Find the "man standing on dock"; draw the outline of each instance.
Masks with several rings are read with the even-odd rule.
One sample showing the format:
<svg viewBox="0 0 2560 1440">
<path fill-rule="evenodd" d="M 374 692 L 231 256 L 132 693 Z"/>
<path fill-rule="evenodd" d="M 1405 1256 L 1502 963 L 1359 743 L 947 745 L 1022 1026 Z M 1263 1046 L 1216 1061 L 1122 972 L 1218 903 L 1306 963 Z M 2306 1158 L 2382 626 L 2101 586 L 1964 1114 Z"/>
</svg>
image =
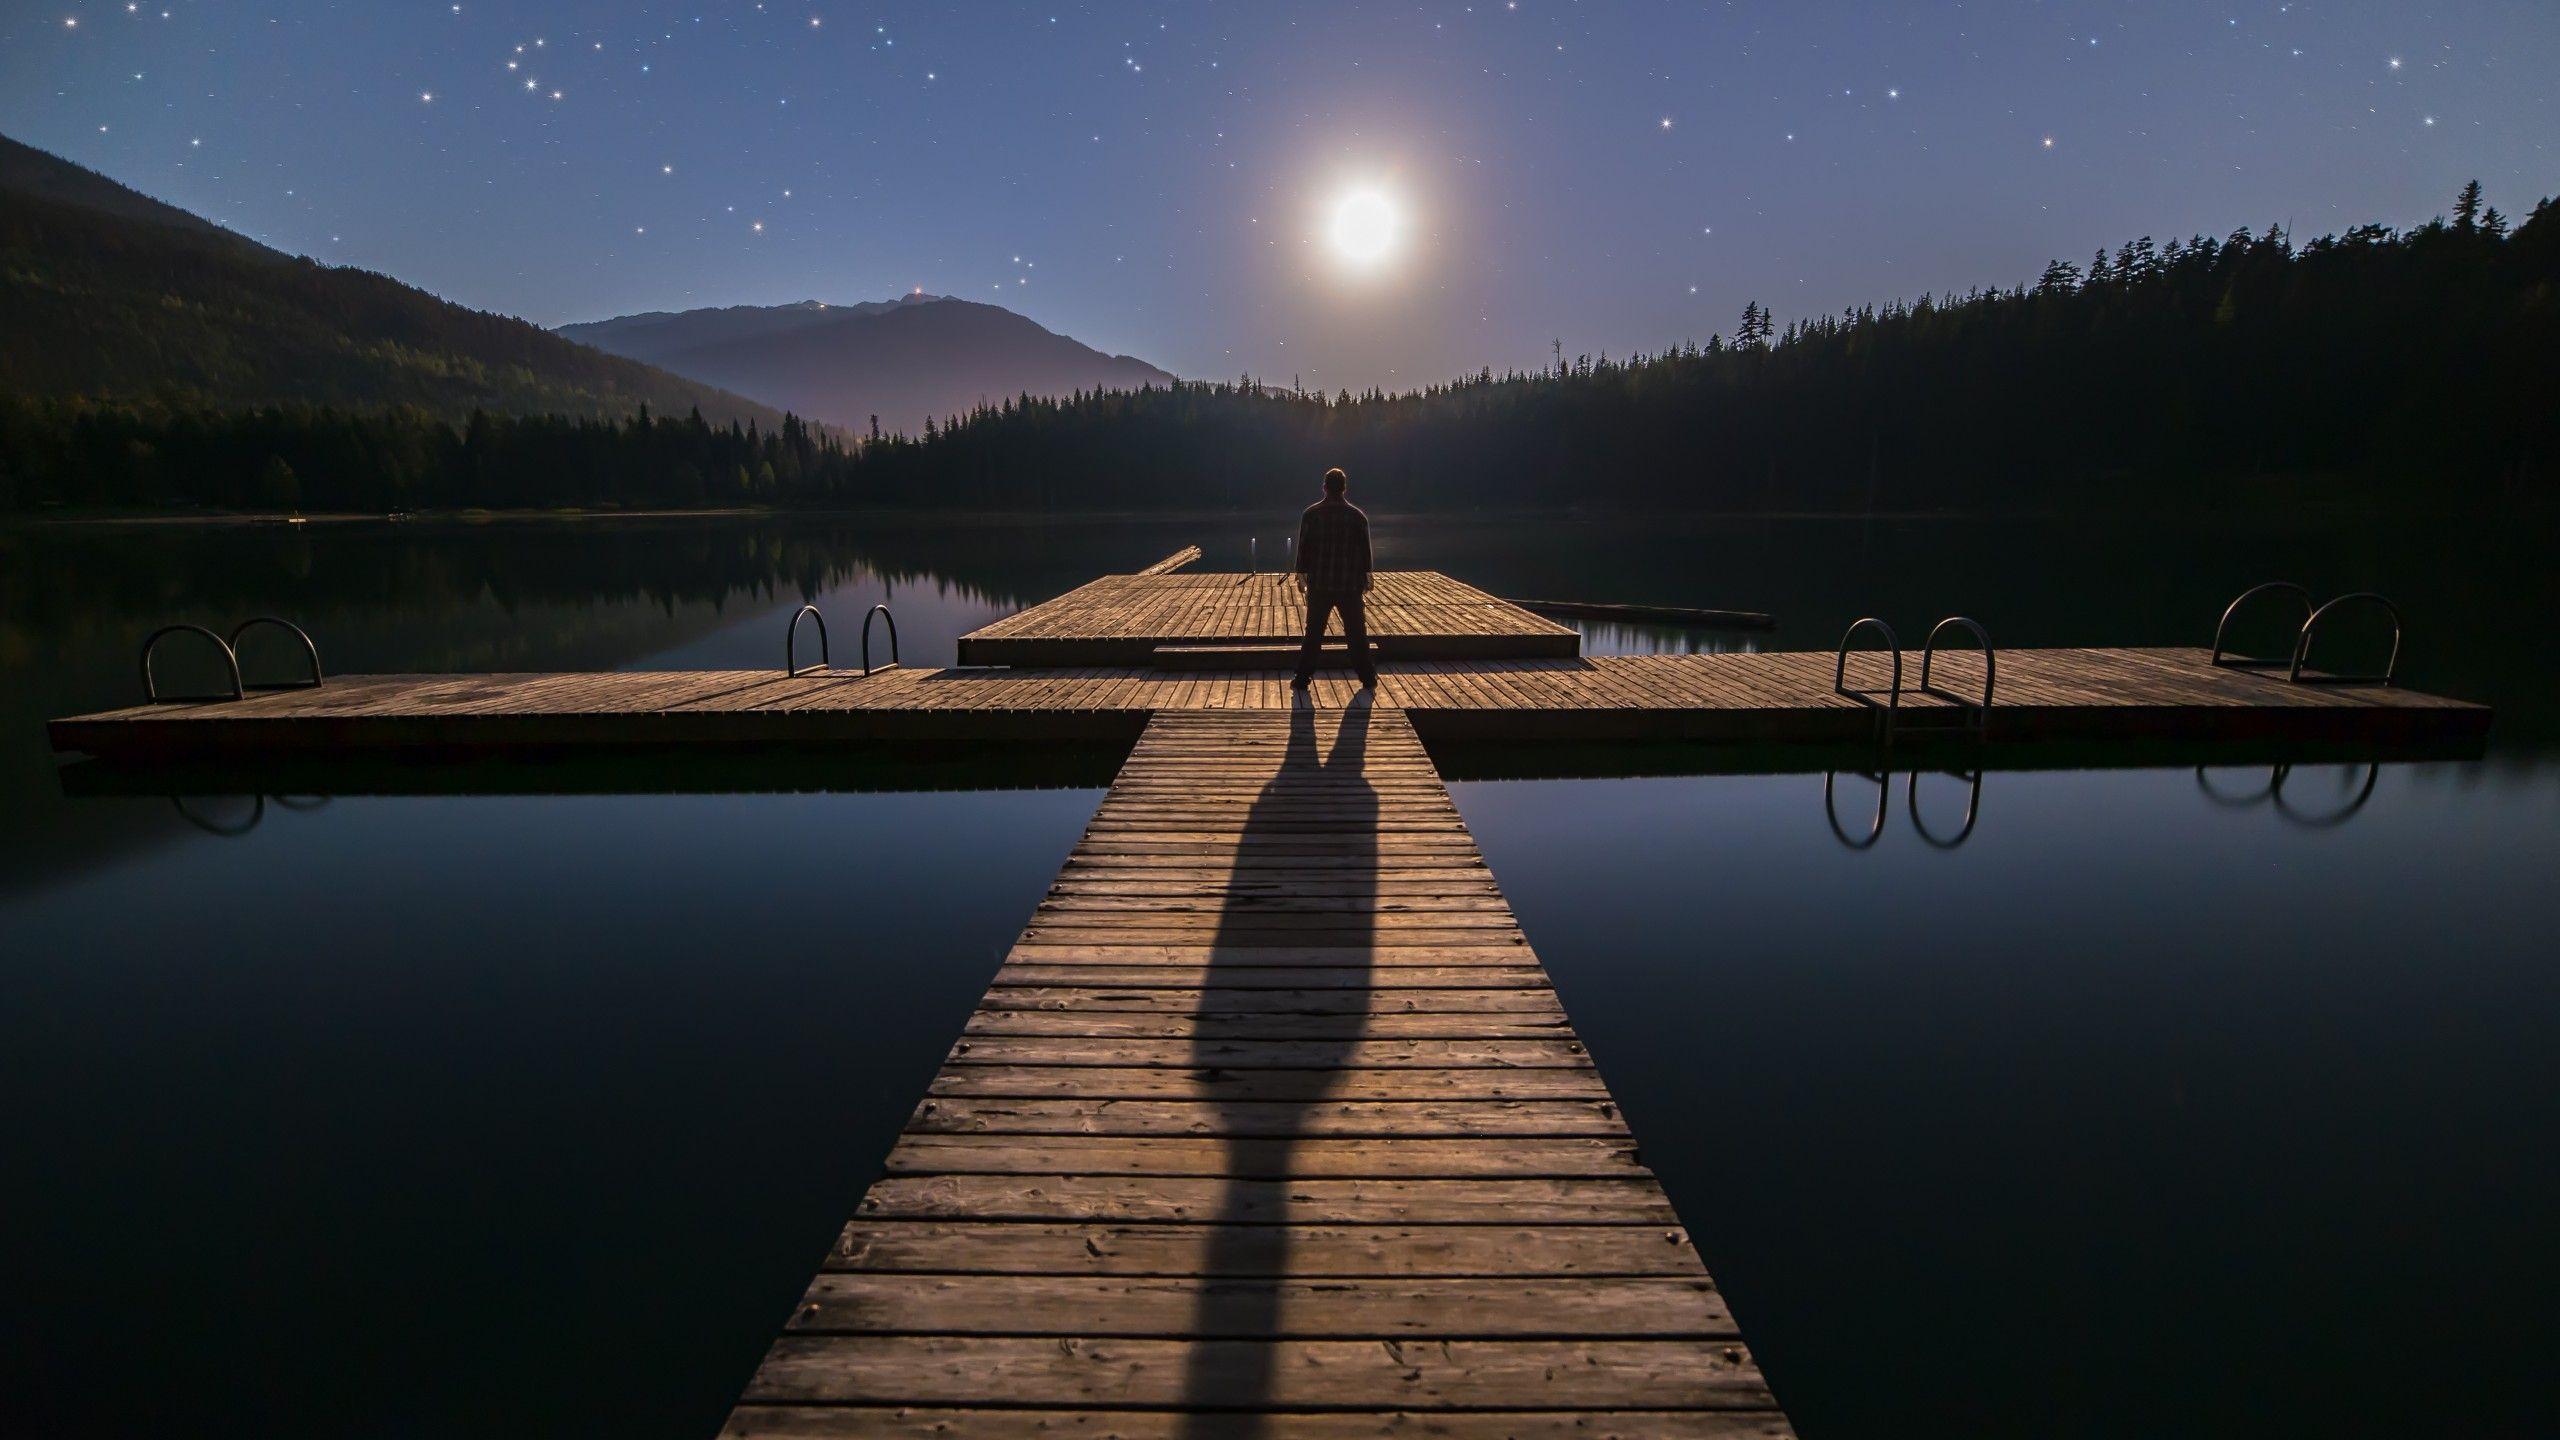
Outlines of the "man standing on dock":
<svg viewBox="0 0 2560 1440">
<path fill-rule="evenodd" d="M 1377 679 L 1365 629 L 1365 596 L 1372 584 L 1372 550 L 1367 515 L 1346 500 L 1347 474 L 1338 466 L 1323 474 L 1324 499 L 1304 511 L 1295 551 L 1296 580 L 1306 595 L 1306 629 L 1292 688 L 1307 690 L 1320 658 L 1328 614 L 1339 612 L 1348 649 L 1364 687 L 1374 687 Z"/>
</svg>

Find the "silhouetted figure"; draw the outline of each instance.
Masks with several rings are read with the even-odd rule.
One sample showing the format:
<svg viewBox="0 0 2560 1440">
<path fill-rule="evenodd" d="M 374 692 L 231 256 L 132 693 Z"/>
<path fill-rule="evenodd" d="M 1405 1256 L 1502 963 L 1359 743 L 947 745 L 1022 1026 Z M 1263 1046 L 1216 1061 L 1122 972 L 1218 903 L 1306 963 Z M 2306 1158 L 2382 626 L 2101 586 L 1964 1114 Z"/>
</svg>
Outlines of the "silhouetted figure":
<svg viewBox="0 0 2560 1440">
<path fill-rule="evenodd" d="M 1370 657 L 1365 625 L 1365 596 L 1372 584 L 1372 550 L 1367 516 L 1346 500 L 1347 476 L 1338 466 L 1323 475 L 1324 499 L 1304 511 L 1295 551 L 1295 577 L 1305 593 L 1307 611 L 1304 637 L 1293 686 L 1306 690 L 1319 661 L 1328 614 L 1339 612 L 1348 648 L 1364 687 L 1374 687 L 1378 676 Z"/>
</svg>

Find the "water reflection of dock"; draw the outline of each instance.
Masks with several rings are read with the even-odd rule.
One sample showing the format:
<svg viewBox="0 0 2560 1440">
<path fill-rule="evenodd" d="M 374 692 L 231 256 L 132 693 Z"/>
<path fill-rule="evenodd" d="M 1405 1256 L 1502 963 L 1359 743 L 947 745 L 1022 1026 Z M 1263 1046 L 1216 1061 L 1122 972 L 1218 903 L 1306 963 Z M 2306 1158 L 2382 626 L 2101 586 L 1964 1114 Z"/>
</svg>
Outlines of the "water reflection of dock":
<svg viewBox="0 0 2560 1440">
<path fill-rule="evenodd" d="M 1291 594 L 1270 576 L 1112 576 L 964 638 L 961 655 L 1010 668 L 804 667 L 795 651 L 776 672 L 334 677 L 313 685 L 115 711 L 54 722 L 54 744 L 152 767 L 434 755 L 610 757 L 670 748 L 728 760 L 781 746 L 1088 738 L 1134 744 L 1079 846 L 1019 939 L 730 1421 L 732 1435 L 1783 1436 L 1788 1423 L 1578 1039 L 1421 741 L 1513 744 L 1680 739 L 1827 750 L 1897 743 L 1964 747 L 1977 786 L 1984 756 L 2037 743 L 2429 745 L 2478 741 L 2488 711 L 2389 685 L 2302 683 L 2184 649 L 2001 652 L 1939 652 L 1909 688 L 1873 654 L 1578 655 L 1572 632 L 1440 575 L 1382 575 L 1373 621 L 1387 675 L 1368 693 L 1336 669 L 1301 697 L 1286 682 Z"/>
</svg>

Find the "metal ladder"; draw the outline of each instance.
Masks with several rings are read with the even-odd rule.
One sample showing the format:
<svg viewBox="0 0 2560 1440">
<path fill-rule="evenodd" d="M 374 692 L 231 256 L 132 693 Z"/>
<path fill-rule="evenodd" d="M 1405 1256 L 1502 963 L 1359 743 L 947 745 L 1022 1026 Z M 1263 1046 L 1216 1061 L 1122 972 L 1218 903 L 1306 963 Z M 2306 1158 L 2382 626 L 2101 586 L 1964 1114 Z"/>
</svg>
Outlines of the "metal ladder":
<svg viewBox="0 0 2560 1440">
<path fill-rule="evenodd" d="M 1953 614 L 1937 622 L 1926 638 L 1917 683 L 1906 691 L 1902 648 L 1895 630 L 1881 618 L 1870 616 L 1855 620 L 1844 634 L 1835 654 L 1834 693 L 1859 699 L 1877 709 L 1879 739 L 1888 746 L 1900 734 L 1911 732 L 1968 732 L 1977 740 L 1987 738 L 1996 685 L 1996 654 L 1986 629 L 1977 620 Z M 1976 700 L 1932 685 L 1935 651 L 1951 627 L 1970 631 L 1983 654 L 1985 671 L 1980 697 Z M 1892 656 L 1891 684 L 1885 689 L 1853 687 L 1846 684 L 1846 659 L 1855 638 L 1869 626 L 1881 633 Z M 1904 694 L 1926 695 L 1948 703 L 1953 719 L 1938 719 L 1939 709 L 1915 710 L 1901 704 Z"/>
<path fill-rule="evenodd" d="M 2209 663 L 2217 667 L 2273 671 L 2283 669 L 2290 684 L 2363 684 L 2394 685 L 2403 634 L 2403 620 L 2395 603 L 2377 592 L 2350 592 L 2315 606 L 2306 587 L 2287 581 L 2269 581 L 2248 588 L 2230 602 L 2216 627 Z M 2315 635 L 2323 621 L 2342 609 L 2358 607 L 2381 608 L 2391 625 L 2391 642 L 2386 662 L 2379 675 L 2305 673 Z M 2291 595 L 2299 604 L 2304 616 L 2288 656 L 2240 656 L 2229 651 L 2226 635 L 2235 617 L 2249 601 L 2261 595 Z"/>
</svg>

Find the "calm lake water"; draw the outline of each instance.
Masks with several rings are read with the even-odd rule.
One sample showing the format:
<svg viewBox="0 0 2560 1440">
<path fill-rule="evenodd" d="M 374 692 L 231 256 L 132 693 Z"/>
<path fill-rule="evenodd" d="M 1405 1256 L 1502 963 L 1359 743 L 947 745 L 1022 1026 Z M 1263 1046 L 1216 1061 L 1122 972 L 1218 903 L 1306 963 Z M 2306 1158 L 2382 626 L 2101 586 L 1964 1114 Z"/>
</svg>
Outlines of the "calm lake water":
<svg viewBox="0 0 2560 1440">
<path fill-rule="evenodd" d="M 136 699 L 135 645 L 158 622 L 299 617 L 336 671 L 772 666 L 803 596 L 848 622 L 887 597 L 909 662 L 948 662 L 958 633 L 1090 577 L 1202 540 L 1213 568 L 1245 568 L 1243 524 L 901 527 L 818 520 L 0 530 L 0 1152 L 9 1162 L 0 1264 L 0 1432 L 706 1436 L 714 1430 L 1094 805 L 1116 754 L 952 755 L 807 772 L 748 766 L 497 767 L 360 786 L 455 793 L 178 796 L 56 765 L 41 720 Z M 1381 523 L 1381 564 L 1445 569 L 1500 593 L 1768 609 L 1774 636 L 1595 629 L 1591 647 L 1830 646 L 1849 618 L 1877 612 L 1914 636 L 1944 612 L 1976 615 L 2002 644 L 2204 642 L 2227 596 L 2259 578 L 2391 593 L 2408 615 L 2407 680 L 2501 707 L 2486 759 L 2359 768 L 2148 768 L 1991 772 L 1963 843 L 1964 780 L 1894 775 L 1874 844 L 1875 784 L 1814 774 L 1714 774 L 1737 757 L 1659 746 L 1607 756 L 1446 755 L 1455 774 L 1666 771 L 1648 778 L 1464 779 L 1455 794 L 1802 1433 L 1812 1437 L 2556 1433 L 2560 1198 L 2560 684 L 2526 625 L 2560 610 L 2548 519 L 2497 528 L 2333 520 L 2288 527 L 1941 521 Z"/>
</svg>

